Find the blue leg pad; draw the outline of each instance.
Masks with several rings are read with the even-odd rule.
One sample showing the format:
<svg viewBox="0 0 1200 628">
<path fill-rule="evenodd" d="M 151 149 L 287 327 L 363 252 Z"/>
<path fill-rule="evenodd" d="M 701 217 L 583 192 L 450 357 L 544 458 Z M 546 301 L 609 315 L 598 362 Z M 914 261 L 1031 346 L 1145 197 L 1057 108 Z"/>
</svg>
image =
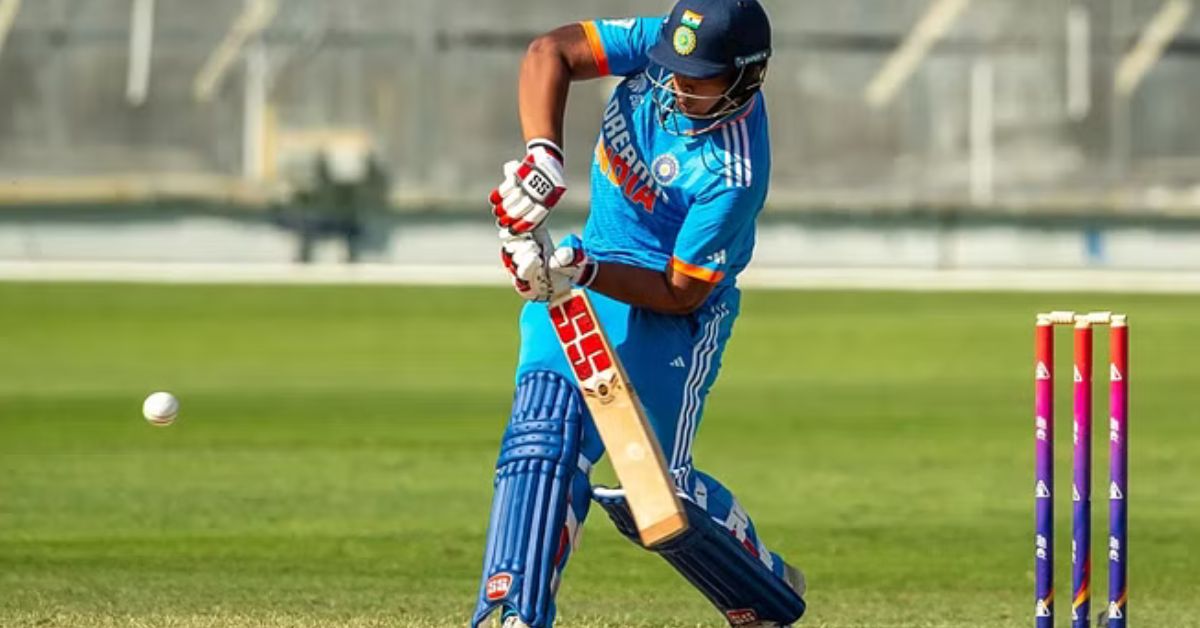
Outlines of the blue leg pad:
<svg viewBox="0 0 1200 628">
<path fill-rule="evenodd" d="M 683 501 L 690 528 L 684 533 L 651 549 L 659 554 L 713 603 L 733 626 L 747 625 L 757 622 L 773 622 L 782 626 L 790 625 L 804 614 L 807 604 L 788 582 L 776 575 L 746 549 L 727 528 L 711 518 L 703 508 L 686 499 Z M 597 487 L 592 496 L 607 513 L 621 533 L 640 545 L 637 529 L 622 490 Z"/>
<path fill-rule="evenodd" d="M 579 442 L 583 417 L 582 402 L 576 385 L 557 374 L 545 371 L 526 374 L 518 383 L 510 421 L 504 436 L 494 478 L 494 491 L 478 603 L 470 626 L 477 627 L 499 606 L 514 609 L 524 623 L 534 628 L 545 628 L 552 624 L 555 612 L 554 595 L 560 564 L 568 550 L 574 528 L 568 529 L 567 515 L 572 483 L 578 484 L 579 466 Z"/>
</svg>

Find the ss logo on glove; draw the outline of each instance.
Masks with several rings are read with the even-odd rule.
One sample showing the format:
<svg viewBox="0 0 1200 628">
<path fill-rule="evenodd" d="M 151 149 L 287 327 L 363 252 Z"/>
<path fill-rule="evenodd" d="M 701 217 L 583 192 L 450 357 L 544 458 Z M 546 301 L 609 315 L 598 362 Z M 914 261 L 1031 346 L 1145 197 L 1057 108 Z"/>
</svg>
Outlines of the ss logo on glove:
<svg viewBox="0 0 1200 628">
<path fill-rule="evenodd" d="M 547 140 L 535 140 L 530 142 L 527 153 L 522 161 L 510 161 L 503 166 L 504 180 L 488 195 L 498 226 L 514 234 L 528 233 L 543 223 L 566 190 L 560 148 Z"/>
<path fill-rule="evenodd" d="M 535 170 L 530 175 L 524 182 L 530 189 L 530 191 L 539 196 L 542 201 L 554 190 L 555 186 L 548 178 L 539 171 Z"/>
</svg>

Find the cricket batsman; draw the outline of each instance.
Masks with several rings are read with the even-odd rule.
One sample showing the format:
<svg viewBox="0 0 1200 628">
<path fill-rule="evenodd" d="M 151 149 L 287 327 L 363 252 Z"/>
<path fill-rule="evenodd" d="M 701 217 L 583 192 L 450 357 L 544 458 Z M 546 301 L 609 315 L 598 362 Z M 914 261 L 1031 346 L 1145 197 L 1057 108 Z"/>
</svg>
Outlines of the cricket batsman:
<svg viewBox="0 0 1200 628">
<path fill-rule="evenodd" d="M 517 99 L 527 154 L 503 166 L 503 180 L 489 197 L 501 232 L 501 256 L 519 295 L 528 300 L 520 317 L 521 340 L 513 408 L 498 458 L 478 603 L 470 625 L 476 628 L 495 612 L 505 628 L 549 628 L 556 617 L 555 595 L 592 501 L 596 501 L 625 535 L 639 542 L 622 490 L 591 486 L 588 473 L 605 451 L 555 334 L 546 305 L 556 286 L 567 282 L 587 290 L 600 320 L 642 401 L 686 509 L 689 526 L 681 535 L 652 548 L 704 594 L 732 626 L 778 627 L 793 624 L 805 611 L 803 575 L 765 547 L 747 513 L 723 484 L 694 466 L 692 444 L 740 307 L 736 278 L 751 260 L 756 222 L 768 191 L 770 171 L 768 117 L 761 89 L 772 47 L 769 19 L 758 0 L 680 0 L 668 16 L 595 20 L 563 26 L 533 40 L 521 64 Z M 621 78 L 604 111 L 591 169 L 591 210 L 581 238 L 571 235 L 554 248 L 542 225 L 566 191 L 562 126 L 570 83 L 611 75 Z"/>
</svg>

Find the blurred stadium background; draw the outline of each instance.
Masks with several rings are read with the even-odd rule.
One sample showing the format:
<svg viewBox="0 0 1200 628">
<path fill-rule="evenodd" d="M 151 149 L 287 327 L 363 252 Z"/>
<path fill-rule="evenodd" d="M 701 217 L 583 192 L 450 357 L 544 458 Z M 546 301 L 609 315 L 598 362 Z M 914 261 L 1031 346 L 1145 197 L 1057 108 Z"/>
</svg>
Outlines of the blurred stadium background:
<svg viewBox="0 0 1200 628">
<path fill-rule="evenodd" d="M 266 275 L 394 280 L 428 275 L 415 266 L 455 261 L 436 276 L 442 281 L 500 282 L 484 199 L 504 161 L 521 151 L 513 85 L 524 45 L 541 30 L 584 17 L 654 13 L 670 6 L 666 0 L 471 2 L 458 0 L 0 0 L 0 275 L 11 277 L 224 277 Z M 1192 0 L 767 0 L 777 35 L 767 90 L 773 123 L 774 183 L 751 281 L 848 286 L 863 281 L 897 285 L 899 271 L 924 286 L 954 286 L 1200 289 L 1200 125 L 1193 123 L 1200 89 L 1200 14 Z M 559 232 L 581 223 L 587 204 L 587 167 L 608 84 L 602 81 L 576 87 L 568 121 L 569 208 L 552 225 Z"/>
</svg>

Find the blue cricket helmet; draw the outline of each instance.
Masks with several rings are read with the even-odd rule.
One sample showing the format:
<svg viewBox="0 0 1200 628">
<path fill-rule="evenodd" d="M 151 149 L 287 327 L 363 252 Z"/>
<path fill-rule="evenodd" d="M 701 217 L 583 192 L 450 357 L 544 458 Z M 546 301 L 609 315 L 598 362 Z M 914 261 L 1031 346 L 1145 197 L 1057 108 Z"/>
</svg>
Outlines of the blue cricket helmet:
<svg viewBox="0 0 1200 628">
<path fill-rule="evenodd" d="M 764 65 L 771 54 L 771 28 L 768 16 L 758 0 L 679 0 L 664 23 L 658 41 L 649 53 L 649 60 L 668 71 L 691 78 L 706 79 L 741 70 L 753 65 Z"/>
</svg>

